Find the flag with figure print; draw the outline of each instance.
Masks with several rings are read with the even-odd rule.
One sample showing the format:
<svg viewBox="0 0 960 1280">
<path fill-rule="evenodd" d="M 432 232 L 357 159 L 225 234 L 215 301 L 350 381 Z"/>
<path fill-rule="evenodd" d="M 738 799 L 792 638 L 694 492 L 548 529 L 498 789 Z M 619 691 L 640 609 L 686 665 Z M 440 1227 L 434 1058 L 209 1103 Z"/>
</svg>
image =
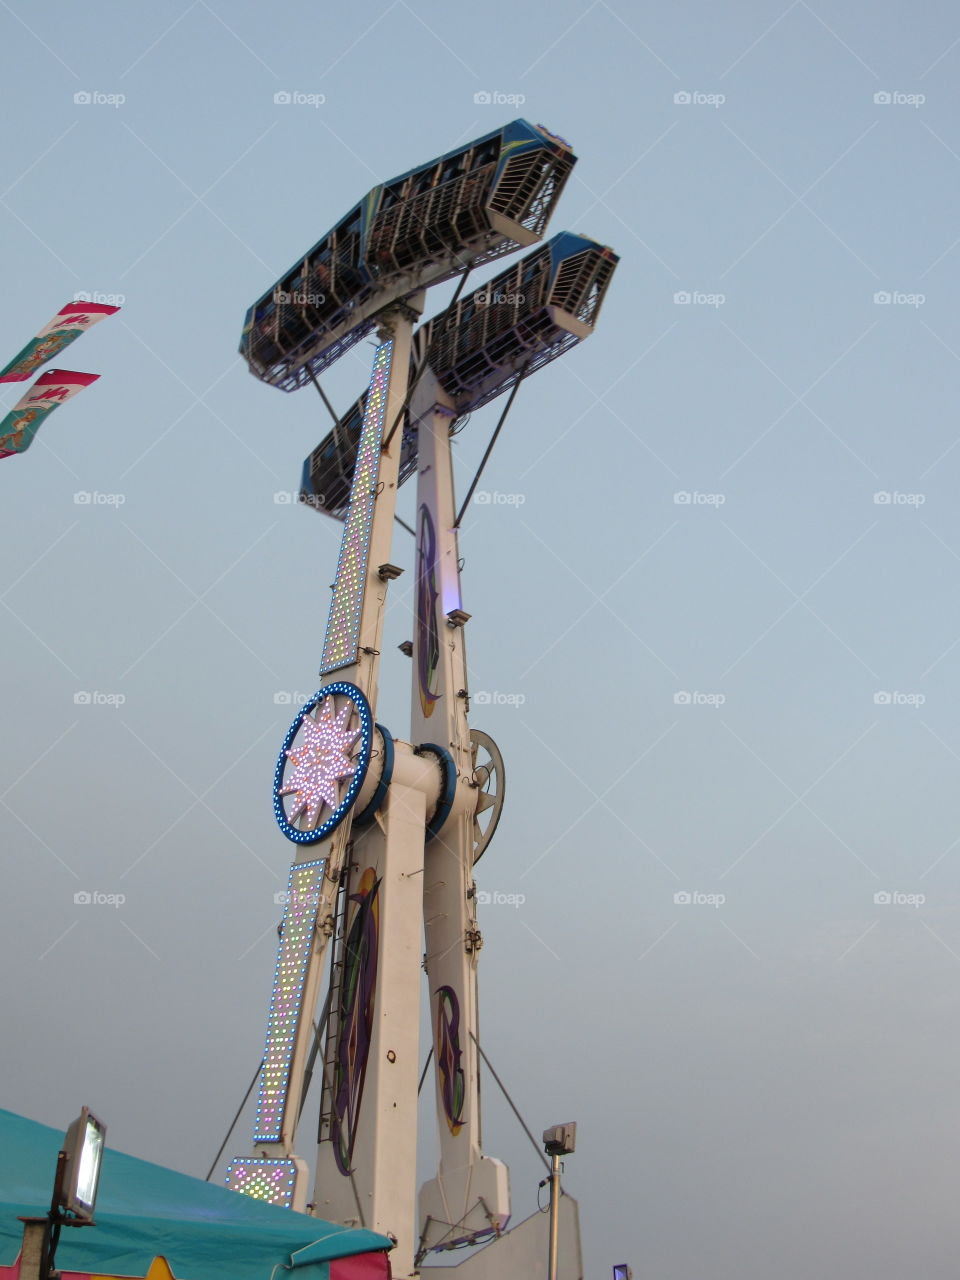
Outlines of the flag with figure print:
<svg viewBox="0 0 960 1280">
<path fill-rule="evenodd" d="M 0 382 L 25 381 L 43 365 L 59 354 L 78 337 L 104 318 L 118 311 L 120 306 L 80 301 L 66 304 L 39 332 L 0 372 Z"/>
<path fill-rule="evenodd" d="M 41 424 L 54 409 L 78 393 L 85 387 L 98 379 L 100 375 L 64 370 L 52 370 L 41 375 L 9 413 L 0 422 L 0 459 L 24 452 L 30 446 Z"/>
</svg>

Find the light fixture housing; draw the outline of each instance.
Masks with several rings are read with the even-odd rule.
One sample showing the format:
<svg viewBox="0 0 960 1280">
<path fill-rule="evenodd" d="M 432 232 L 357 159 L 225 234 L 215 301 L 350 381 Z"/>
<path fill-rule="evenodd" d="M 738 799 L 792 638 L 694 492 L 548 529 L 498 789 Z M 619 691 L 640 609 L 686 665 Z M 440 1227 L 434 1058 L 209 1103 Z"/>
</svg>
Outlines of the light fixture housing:
<svg viewBox="0 0 960 1280">
<path fill-rule="evenodd" d="M 543 1142 L 547 1155 L 569 1155 L 575 1151 L 577 1127 L 575 1121 L 553 1126 L 543 1131 Z"/>
<path fill-rule="evenodd" d="M 69 1213 L 82 1222 L 92 1222 L 105 1146 L 106 1126 L 84 1106 L 80 1114 L 68 1128 L 62 1150 L 63 1159 L 60 1163 L 60 1174 L 56 1196 L 57 1208 L 62 1213 Z"/>
</svg>

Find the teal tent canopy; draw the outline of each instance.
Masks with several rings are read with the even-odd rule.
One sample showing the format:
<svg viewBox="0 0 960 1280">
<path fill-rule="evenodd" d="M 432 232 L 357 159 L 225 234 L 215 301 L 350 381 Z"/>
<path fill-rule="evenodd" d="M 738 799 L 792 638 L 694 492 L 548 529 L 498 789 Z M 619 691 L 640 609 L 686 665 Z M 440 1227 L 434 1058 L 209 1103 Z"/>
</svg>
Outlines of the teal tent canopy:
<svg viewBox="0 0 960 1280">
<path fill-rule="evenodd" d="M 292 1280 L 323 1280 L 331 1261 L 380 1253 L 392 1247 L 390 1239 L 372 1231 L 347 1228 L 254 1200 L 235 1192 L 107 1148 L 103 1161 L 94 1227 L 63 1230 L 56 1258 L 58 1270 L 144 1277 L 154 1257 L 164 1256 L 178 1280 L 272 1280 L 281 1280 L 289 1270 Z M 49 1208 L 57 1157 L 65 1133 L 0 1109 L 0 1265 L 12 1265 L 20 1250 L 23 1227 L 17 1217 L 43 1217 Z"/>
</svg>

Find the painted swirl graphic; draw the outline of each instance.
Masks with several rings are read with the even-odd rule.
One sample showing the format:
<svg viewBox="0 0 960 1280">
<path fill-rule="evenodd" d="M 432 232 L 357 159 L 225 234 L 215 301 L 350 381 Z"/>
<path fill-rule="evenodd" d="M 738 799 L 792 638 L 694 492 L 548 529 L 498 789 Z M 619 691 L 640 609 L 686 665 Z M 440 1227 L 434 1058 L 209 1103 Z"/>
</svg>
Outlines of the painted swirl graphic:
<svg viewBox="0 0 960 1280">
<path fill-rule="evenodd" d="M 448 986 L 441 986 L 437 991 L 438 1000 L 435 1036 L 435 1049 L 440 1079 L 440 1092 L 446 1119 L 451 1132 L 455 1136 L 459 1133 L 463 1123 L 462 1114 L 465 1094 L 464 1073 L 460 1065 L 462 1056 L 459 1037 L 460 1015 L 459 1001 L 453 989 Z"/>
<path fill-rule="evenodd" d="M 440 656 L 437 616 L 437 540 L 435 528 L 427 505 L 421 505 L 418 516 L 417 569 L 417 671 L 421 704 L 424 716 L 429 717 L 439 696 L 434 692 Z"/>
<path fill-rule="evenodd" d="M 338 1011 L 338 1033 L 332 1085 L 333 1100 L 331 1134 L 335 1159 L 341 1174 L 348 1175 L 351 1170 L 365 1076 L 372 1035 L 379 950 L 379 881 L 372 868 L 367 868 L 359 879 L 358 892 L 349 895 L 349 901 L 357 905 L 344 946 L 342 980 Z"/>
</svg>

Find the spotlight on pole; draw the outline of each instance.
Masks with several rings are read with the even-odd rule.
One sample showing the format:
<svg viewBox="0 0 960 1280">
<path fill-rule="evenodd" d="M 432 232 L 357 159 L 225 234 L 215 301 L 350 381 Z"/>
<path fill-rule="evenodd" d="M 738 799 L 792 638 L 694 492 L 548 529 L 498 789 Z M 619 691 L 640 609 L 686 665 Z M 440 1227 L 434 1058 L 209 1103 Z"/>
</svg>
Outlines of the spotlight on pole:
<svg viewBox="0 0 960 1280">
<path fill-rule="evenodd" d="M 543 1141 L 546 1153 L 552 1157 L 573 1154 L 575 1150 L 577 1125 L 574 1121 L 554 1126 L 544 1131 L 543 1136 Z"/>
<path fill-rule="evenodd" d="M 28 1230 L 33 1229 L 42 1232 L 39 1248 L 39 1263 L 37 1274 L 40 1280 L 51 1280 L 56 1275 L 55 1258 L 62 1226 L 80 1227 L 94 1225 L 93 1218 L 105 1145 L 106 1126 L 93 1115 L 87 1107 L 83 1107 L 79 1116 L 69 1126 L 61 1149 L 58 1153 L 53 1192 L 49 1211 L 45 1219 L 24 1219 Z"/>
<path fill-rule="evenodd" d="M 63 1148 L 58 1158 L 58 1175 L 52 1210 L 60 1215 L 71 1214 L 78 1225 L 92 1224 L 105 1142 L 106 1126 L 90 1113 L 89 1108 L 83 1107 L 80 1116 L 69 1126 Z"/>
<path fill-rule="evenodd" d="M 613 1268 L 613 1280 L 632 1280 L 633 1274 L 632 1269 L 627 1263 L 615 1264 Z"/>
<path fill-rule="evenodd" d="M 569 1122 L 546 1129 L 543 1133 L 543 1141 L 546 1153 L 551 1157 L 550 1186 L 550 1212 L 549 1237 L 548 1280 L 558 1280 L 559 1207 L 561 1191 L 560 1185 L 561 1157 L 575 1152 L 577 1123 Z"/>
</svg>

